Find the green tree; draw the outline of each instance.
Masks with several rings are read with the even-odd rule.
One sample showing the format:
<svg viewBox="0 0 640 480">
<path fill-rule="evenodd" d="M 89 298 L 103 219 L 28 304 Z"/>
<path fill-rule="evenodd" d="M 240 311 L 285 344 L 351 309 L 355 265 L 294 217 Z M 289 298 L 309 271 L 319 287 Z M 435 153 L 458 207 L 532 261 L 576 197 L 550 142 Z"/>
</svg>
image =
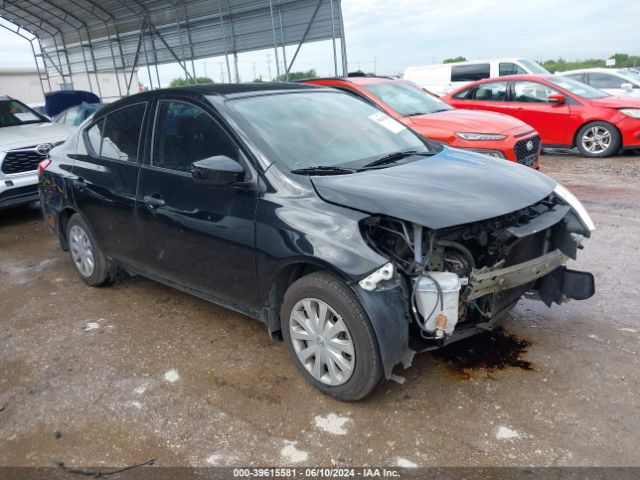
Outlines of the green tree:
<svg viewBox="0 0 640 480">
<path fill-rule="evenodd" d="M 561 58 L 539 62 L 543 67 L 553 73 L 569 70 L 598 67 L 606 67 L 606 59 L 588 59 L 572 61 L 567 61 Z M 609 57 L 616 60 L 615 67 L 618 68 L 622 68 L 640 66 L 640 56 L 629 55 L 621 53 L 617 53 Z"/>
<path fill-rule="evenodd" d="M 289 72 L 288 77 L 288 81 L 293 81 L 317 77 L 316 69 L 312 69 L 305 71 Z M 283 73 L 276 78 L 277 81 L 286 81 L 286 77 Z"/>
<path fill-rule="evenodd" d="M 170 83 L 170 87 L 177 87 L 190 85 L 194 84 L 192 79 L 187 80 L 184 78 L 180 77 L 178 78 L 174 78 Z M 215 82 L 211 78 L 203 76 L 199 76 L 201 77 L 196 77 L 196 84 L 210 84 Z"/>
<path fill-rule="evenodd" d="M 444 59 L 442 63 L 444 64 L 460 62 L 463 62 L 467 60 L 466 58 L 462 56 L 457 56 L 459 57 L 456 57 Z"/>
</svg>

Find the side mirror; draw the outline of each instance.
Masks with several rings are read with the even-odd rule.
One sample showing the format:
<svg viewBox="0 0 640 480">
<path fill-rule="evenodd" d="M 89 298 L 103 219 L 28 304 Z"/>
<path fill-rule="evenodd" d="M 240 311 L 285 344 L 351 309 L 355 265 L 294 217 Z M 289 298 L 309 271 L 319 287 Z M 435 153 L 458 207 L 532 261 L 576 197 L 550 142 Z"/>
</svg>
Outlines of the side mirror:
<svg viewBox="0 0 640 480">
<path fill-rule="evenodd" d="M 195 182 L 202 183 L 214 186 L 224 186 L 243 181 L 245 176 L 245 170 L 238 162 L 226 156 L 215 156 L 203 159 L 192 163 L 192 176 Z"/>
<path fill-rule="evenodd" d="M 558 94 L 552 94 L 547 97 L 547 101 L 550 103 L 555 104 L 562 104 L 566 103 L 566 98 L 564 95 Z"/>
<path fill-rule="evenodd" d="M 627 91 L 631 91 L 633 88 L 633 84 L 626 82 L 624 83 L 622 83 L 620 88 L 623 90 Z"/>
</svg>

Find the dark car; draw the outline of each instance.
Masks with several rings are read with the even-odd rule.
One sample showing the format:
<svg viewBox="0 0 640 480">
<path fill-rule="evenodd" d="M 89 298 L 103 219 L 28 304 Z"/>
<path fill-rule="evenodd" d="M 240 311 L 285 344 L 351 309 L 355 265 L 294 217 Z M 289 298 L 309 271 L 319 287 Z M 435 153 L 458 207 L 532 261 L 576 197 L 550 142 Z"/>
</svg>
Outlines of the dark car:
<svg viewBox="0 0 640 480">
<path fill-rule="evenodd" d="M 142 275 L 262 320 L 273 339 L 283 338 L 295 364 L 307 380 L 326 393 L 343 400 L 363 399 L 399 364 L 408 368 L 416 352 L 431 350 L 485 330 L 511 309 L 525 292 L 536 294 L 548 305 L 568 298 L 583 299 L 593 295 L 594 283 L 591 274 L 569 270 L 564 265 L 594 227 L 581 203 L 553 179 L 514 162 L 497 162 L 485 156 L 433 144 L 369 104 L 341 91 L 304 84 L 264 84 L 210 85 L 144 92 L 107 105 L 41 164 L 40 192 L 45 218 L 67 250 L 81 279 L 92 287 L 109 283 L 125 272 Z"/>
</svg>

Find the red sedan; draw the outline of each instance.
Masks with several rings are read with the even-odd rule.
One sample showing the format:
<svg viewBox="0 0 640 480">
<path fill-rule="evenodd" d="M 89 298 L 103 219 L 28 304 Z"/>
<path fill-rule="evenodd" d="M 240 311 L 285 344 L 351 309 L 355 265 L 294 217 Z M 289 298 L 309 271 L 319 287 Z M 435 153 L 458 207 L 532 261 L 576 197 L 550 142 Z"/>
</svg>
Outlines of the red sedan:
<svg viewBox="0 0 640 480">
<path fill-rule="evenodd" d="M 640 147 L 640 100 L 628 97 L 613 97 L 602 91 L 564 76 L 546 75 L 517 75 L 479 81 L 452 92 L 441 99 L 458 108 L 487 110 L 511 115 L 533 126 L 541 135 L 543 146 L 567 148 L 577 147 L 584 157 L 607 157 L 627 148 L 632 149 Z"/>
<path fill-rule="evenodd" d="M 373 104 L 389 115 L 427 138 L 447 144 L 453 147 L 473 150 L 498 158 L 505 158 L 537 169 L 540 149 L 540 138 L 532 127 L 509 116 L 482 112 L 454 109 L 435 96 L 427 93 L 411 82 L 380 77 L 358 77 L 305 80 L 305 83 L 334 87 L 355 95 Z"/>
</svg>

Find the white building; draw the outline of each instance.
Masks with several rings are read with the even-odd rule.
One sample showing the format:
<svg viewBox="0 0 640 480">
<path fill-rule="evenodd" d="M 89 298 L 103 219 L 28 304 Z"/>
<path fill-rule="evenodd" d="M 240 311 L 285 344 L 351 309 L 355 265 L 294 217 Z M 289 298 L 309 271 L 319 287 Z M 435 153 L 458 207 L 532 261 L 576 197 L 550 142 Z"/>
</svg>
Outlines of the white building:
<svg viewBox="0 0 640 480">
<path fill-rule="evenodd" d="M 28 104 L 44 104 L 44 98 L 38 72 L 35 68 L 0 68 L 0 95 L 7 95 Z M 92 74 L 90 83 L 87 75 L 77 74 L 73 76 L 73 87 L 77 90 L 90 91 L 101 97 L 103 102 L 111 102 L 120 98 L 118 86 L 119 79 L 121 93 L 126 96 L 126 85 L 129 80 L 129 74 L 125 75 L 121 72 L 104 72 L 97 75 L 102 96 L 97 89 L 96 75 Z M 61 90 L 65 87 L 60 77 L 50 77 L 50 81 L 52 90 Z M 132 79 L 130 93 L 133 94 L 139 91 L 137 72 L 135 72 Z M 49 89 L 46 81 L 44 81 L 45 89 Z"/>
</svg>

